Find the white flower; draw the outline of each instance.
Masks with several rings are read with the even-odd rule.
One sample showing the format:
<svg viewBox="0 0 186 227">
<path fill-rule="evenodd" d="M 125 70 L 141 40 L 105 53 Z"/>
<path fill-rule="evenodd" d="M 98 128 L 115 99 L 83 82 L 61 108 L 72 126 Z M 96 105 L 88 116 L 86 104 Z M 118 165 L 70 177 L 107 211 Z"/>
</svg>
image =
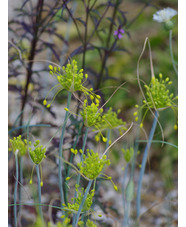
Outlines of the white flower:
<svg viewBox="0 0 186 227">
<path fill-rule="evenodd" d="M 160 23 L 165 22 L 165 23 L 169 21 L 170 21 L 170 19 L 176 15 L 177 15 L 177 11 L 173 9 L 168 7 L 169 8 L 166 8 L 162 10 L 157 11 L 153 16 L 153 20 L 158 22 Z"/>
</svg>

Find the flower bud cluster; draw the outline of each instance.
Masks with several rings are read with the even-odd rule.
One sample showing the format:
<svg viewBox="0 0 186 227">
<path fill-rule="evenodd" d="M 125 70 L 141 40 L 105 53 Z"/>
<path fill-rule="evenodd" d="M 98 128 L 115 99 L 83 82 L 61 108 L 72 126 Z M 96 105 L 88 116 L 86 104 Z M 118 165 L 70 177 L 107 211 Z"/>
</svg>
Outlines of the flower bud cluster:
<svg viewBox="0 0 186 227">
<path fill-rule="evenodd" d="M 34 146 L 34 148 L 33 150 L 30 146 L 29 149 L 29 153 L 31 158 L 33 162 L 33 163 L 38 164 L 40 164 L 44 157 L 45 159 L 46 155 L 45 157 L 46 148 L 42 148 L 44 147 L 41 145 L 39 147 L 40 141 L 38 140 L 36 140 L 33 146 Z M 31 141 L 30 140 L 29 145 L 31 145 Z"/>
<path fill-rule="evenodd" d="M 97 142 L 99 141 L 101 136 L 103 137 L 100 130 L 109 129 L 119 128 L 120 135 L 124 132 L 122 131 L 126 131 L 127 129 L 125 125 L 126 125 L 126 122 L 125 122 L 121 119 L 118 118 L 118 114 L 120 113 L 120 109 L 116 112 L 115 113 L 112 109 L 112 107 L 110 107 L 107 112 L 103 114 L 103 115 L 100 122 L 97 123 L 97 129 L 100 131 L 96 134 L 95 138 Z"/>
<path fill-rule="evenodd" d="M 96 103 L 92 102 L 89 106 L 88 103 L 87 99 L 85 99 L 84 102 L 83 106 L 83 110 L 80 113 L 81 117 L 82 116 L 85 126 L 88 127 L 95 126 L 97 129 L 96 125 L 101 121 L 101 113 L 103 112 L 103 108 L 99 109 L 99 101 L 100 100 L 96 99 Z"/>
<path fill-rule="evenodd" d="M 108 158 L 106 161 L 106 155 L 104 155 L 101 159 L 98 154 L 99 153 L 95 153 L 91 148 L 90 152 L 88 148 L 87 151 L 87 156 L 83 155 L 83 161 L 82 161 L 76 165 L 79 167 L 81 173 L 88 178 L 92 180 L 98 177 L 102 171 L 105 165 L 110 165 L 110 161 Z"/>
<path fill-rule="evenodd" d="M 43 106 L 44 105 L 48 108 L 50 108 L 51 104 L 52 103 L 59 92 L 64 89 L 70 92 L 80 91 L 84 93 L 86 96 L 90 96 L 90 95 L 94 96 L 94 94 L 92 92 L 93 89 L 92 88 L 88 89 L 82 85 L 86 82 L 86 81 L 88 77 L 88 74 L 85 74 L 85 81 L 84 78 L 83 73 L 83 69 L 80 69 L 78 72 L 77 62 L 76 60 L 72 60 L 72 62 L 67 64 L 65 68 L 65 66 L 62 67 L 62 69 L 59 67 L 54 67 L 51 65 L 49 65 L 50 73 L 52 75 L 56 76 L 56 78 L 59 83 L 50 89 L 49 93 L 48 93 L 43 102 Z M 50 92 L 52 90 L 58 86 L 61 86 L 61 89 L 58 90 L 54 96 L 54 97 L 49 105 L 46 99 Z"/>
<path fill-rule="evenodd" d="M 144 100 L 144 104 L 146 105 L 148 104 L 150 108 L 154 108 L 158 109 L 168 107 L 172 107 L 170 106 L 174 105 L 173 98 L 174 100 L 174 95 L 172 92 L 170 95 L 170 92 L 168 88 L 167 87 L 172 84 L 172 81 L 169 80 L 169 77 L 167 77 L 164 81 L 162 78 L 162 74 L 158 74 L 160 79 L 153 77 L 149 86 L 145 85 L 146 91 L 147 101 Z"/>
<path fill-rule="evenodd" d="M 143 126 L 143 121 L 149 109 L 149 108 L 158 110 L 162 110 L 170 107 L 175 110 L 176 106 L 175 100 L 179 98 L 176 96 L 175 98 L 174 94 L 169 92 L 168 86 L 172 84 L 172 80 L 171 82 L 168 76 L 164 80 L 162 75 L 160 72 L 159 77 L 159 78 L 152 77 L 151 81 L 149 85 L 144 85 L 144 86 L 146 90 L 146 100 L 143 100 L 143 105 L 140 107 L 137 105 L 135 106 L 138 110 L 134 112 L 135 120 L 138 121 L 138 117 L 139 111 L 141 109 L 145 109 L 146 111 L 143 117 L 142 121 L 140 125 L 141 129 Z"/>
<path fill-rule="evenodd" d="M 82 188 L 81 191 L 80 193 L 78 189 L 79 187 L 80 186 L 76 184 L 76 186 L 77 198 L 72 198 L 72 200 L 73 204 L 69 203 L 68 202 L 67 206 L 64 204 L 63 203 L 64 208 L 69 210 L 76 211 L 76 213 L 79 209 L 79 207 L 82 201 L 84 196 L 85 190 L 86 189 Z M 87 197 L 83 206 L 82 211 L 84 212 L 88 211 L 91 207 L 92 203 L 92 199 L 94 196 L 94 194 L 95 190 L 94 189 L 89 192 L 91 193 L 88 193 Z"/>
<path fill-rule="evenodd" d="M 12 141 L 12 139 L 9 140 L 12 147 L 13 152 L 15 153 L 17 149 L 19 152 L 18 154 L 21 156 L 25 155 L 27 151 L 27 141 L 26 139 L 22 140 L 21 138 L 23 137 L 20 135 L 18 137 L 14 137 Z"/>
<path fill-rule="evenodd" d="M 128 148 L 130 149 L 125 149 L 123 148 L 121 149 L 124 155 L 124 158 L 127 163 L 129 163 L 131 160 L 133 156 L 134 152 L 134 148 L 132 147 Z"/>
<path fill-rule="evenodd" d="M 83 69 L 80 69 L 78 73 L 78 70 L 77 63 L 74 59 L 71 64 L 67 64 L 65 68 L 65 66 L 62 67 L 62 73 L 60 67 L 54 67 L 51 65 L 49 65 L 50 73 L 51 75 L 55 74 L 57 77 L 58 82 L 60 83 L 63 88 L 71 92 L 78 91 L 76 90 L 81 90 L 83 77 Z"/>
</svg>

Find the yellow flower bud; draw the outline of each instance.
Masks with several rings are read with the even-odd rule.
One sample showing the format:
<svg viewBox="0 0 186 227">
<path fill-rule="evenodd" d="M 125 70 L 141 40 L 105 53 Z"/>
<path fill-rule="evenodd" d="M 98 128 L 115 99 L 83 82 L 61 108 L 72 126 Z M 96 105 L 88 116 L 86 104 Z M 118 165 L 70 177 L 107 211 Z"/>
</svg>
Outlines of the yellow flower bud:
<svg viewBox="0 0 186 227">
<path fill-rule="evenodd" d="M 118 191 L 118 187 L 115 185 L 114 184 L 114 188 L 117 192 Z"/>
<path fill-rule="evenodd" d="M 47 103 L 46 98 L 43 102 L 44 107 Z"/>
<path fill-rule="evenodd" d="M 107 140 L 107 138 L 103 137 L 102 138 L 103 142 L 106 142 Z"/>
</svg>

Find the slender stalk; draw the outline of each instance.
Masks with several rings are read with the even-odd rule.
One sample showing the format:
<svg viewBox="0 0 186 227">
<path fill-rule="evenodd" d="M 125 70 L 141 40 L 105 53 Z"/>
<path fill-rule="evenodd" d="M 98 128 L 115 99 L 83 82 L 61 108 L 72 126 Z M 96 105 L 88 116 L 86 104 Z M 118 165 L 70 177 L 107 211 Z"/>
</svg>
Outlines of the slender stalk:
<svg viewBox="0 0 186 227">
<path fill-rule="evenodd" d="M 84 1 L 85 10 L 86 14 L 85 25 L 85 30 L 83 44 L 83 51 L 82 64 L 82 68 L 85 69 L 85 60 L 86 54 L 87 44 L 87 40 L 88 26 L 89 11 L 89 3 L 91 2 L 88 2 L 88 7 L 85 3 Z"/>
<path fill-rule="evenodd" d="M 64 135 L 67 121 L 68 113 L 67 111 L 65 114 L 64 123 L 62 129 L 60 140 L 59 149 L 59 163 L 58 172 L 59 188 L 60 192 L 61 206 L 62 208 L 62 205 L 64 202 L 63 188 L 62 183 L 63 182 L 62 179 L 62 148 L 64 139 Z M 71 107 L 70 106 L 71 98 L 72 94 L 70 91 L 68 94 L 67 104 L 67 108 Z"/>
<path fill-rule="evenodd" d="M 40 186 L 41 181 L 40 178 L 39 165 L 36 165 L 37 178 L 38 190 L 38 203 L 41 204 L 41 184 Z M 43 219 L 42 207 L 43 206 L 39 205 L 39 214 L 42 219 Z"/>
<path fill-rule="evenodd" d="M 136 21 L 146 8 L 149 4 L 149 3 L 150 2 L 146 3 L 145 4 L 136 16 L 127 24 L 125 28 L 127 29 Z"/>
<path fill-rule="evenodd" d="M 137 193 L 136 201 L 137 215 L 137 219 L 140 215 L 141 198 L 141 196 L 142 181 L 144 173 L 147 159 L 148 155 L 148 152 L 150 148 L 151 144 L 155 131 L 158 119 L 158 111 L 155 111 L 155 114 L 153 124 L 150 132 L 148 141 L 146 146 L 145 149 L 143 157 L 142 164 L 139 177 Z"/>
<path fill-rule="evenodd" d="M 72 17 L 69 17 L 67 24 L 67 29 L 65 35 L 65 41 L 68 41 L 69 39 L 70 32 L 72 23 L 73 22 Z M 60 65 L 63 65 L 64 63 L 64 56 L 66 55 L 68 48 L 68 46 L 64 43 L 63 47 L 61 52 Z M 77 3 L 75 0 L 72 4 L 73 13 L 76 9 L 77 7 Z"/>
<path fill-rule="evenodd" d="M 20 129 L 30 127 L 28 128 L 35 127 L 51 127 L 51 125 L 47 124 L 37 124 L 33 125 L 28 125 L 30 126 L 26 125 L 21 126 L 14 128 L 12 128 L 12 129 L 8 131 L 8 134 L 12 135 L 11 134 L 12 132 Z"/>
<path fill-rule="evenodd" d="M 108 148 L 110 139 L 111 129 L 108 129 L 107 134 L 107 140 L 105 150 Z"/>
<path fill-rule="evenodd" d="M 76 227 L 78 224 L 79 217 L 84 204 L 87 197 L 89 191 L 92 184 L 93 180 L 89 181 L 89 182 L 86 189 L 84 196 L 81 203 L 79 207 L 79 209 L 76 216 L 75 223 L 74 222 L 73 227 Z"/>
<path fill-rule="evenodd" d="M 170 54 L 172 63 L 174 70 L 175 71 L 177 76 L 178 76 L 178 72 L 175 62 L 173 54 L 172 43 L 172 30 L 170 30 L 169 33 L 169 40 Z"/>
<path fill-rule="evenodd" d="M 18 174 L 19 176 L 18 171 L 18 150 L 16 150 L 15 153 L 16 169 L 16 177 L 14 191 L 14 223 L 15 227 L 17 227 L 17 203 L 16 205 L 17 199 L 17 195 L 18 181 Z"/>
<path fill-rule="evenodd" d="M 125 213 L 126 209 L 125 202 L 125 183 L 128 171 L 128 166 L 130 165 L 127 164 L 125 169 L 124 174 L 122 185 L 122 196 L 124 211 L 124 223 L 125 221 Z M 123 226 L 125 226 L 124 224 Z"/>
<path fill-rule="evenodd" d="M 84 152 L 87 139 L 88 133 L 89 128 L 87 126 L 85 132 L 85 133 L 83 141 L 82 152 L 81 157 L 81 161 L 83 161 L 83 156 Z M 81 175 L 79 174 L 78 173 L 77 183 L 75 183 L 79 185 Z M 75 191 L 75 196 L 76 198 L 76 194 L 77 194 Z"/>
<path fill-rule="evenodd" d="M 20 157 L 19 162 L 19 168 L 20 182 L 21 186 L 23 183 L 23 167 L 22 169 L 23 165 L 23 157 Z M 19 203 L 23 202 L 22 201 L 22 187 L 20 187 L 19 192 Z M 21 206 L 20 205 L 19 210 L 21 210 Z"/>
<path fill-rule="evenodd" d="M 125 209 L 124 220 L 123 227 L 127 227 L 128 225 L 128 219 L 130 210 L 131 202 L 127 201 L 126 202 Z"/>
</svg>

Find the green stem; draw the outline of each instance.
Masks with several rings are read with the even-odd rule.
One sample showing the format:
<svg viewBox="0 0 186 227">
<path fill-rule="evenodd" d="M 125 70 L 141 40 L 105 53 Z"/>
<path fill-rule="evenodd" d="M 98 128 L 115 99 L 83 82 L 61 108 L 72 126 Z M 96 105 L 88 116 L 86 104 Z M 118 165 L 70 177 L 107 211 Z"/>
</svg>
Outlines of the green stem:
<svg viewBox="0 0 186 227">
<path fill-rule="evenodd" d="M 92 184 L 93 180 L 89 181 L 89 182 L 86 189 L 84 196 L 81 203 L 79 207 L 79 209 L 76 216 L 75 223 L 74 222 L 73 227 L 76 227 L 78 224 L 79 217 L 82 209 L 87 197 L 89 191 Z"/>
<path fill-rule="evenodd" d="M 83 161 L 83 156 L 84 152 L 87 139 L 88 133 L 89 128 L 87 126 L 85 132 L 85 133 L 83 141 L 82 152 L 81 157 L 81 161 Z M 81 175 L 79 174 L 78 173 L 77 183 L 75 183 L 79 185 L 80 181 L 80 179 Z M 75 193 L 75 198 L 76 196 L 76 191 Z"/>
<path fill-rule="evenodd" d="M 18 181 L 18 153 L 17 155 L 18 151 L 17 149 L 15 152 L 16 171 L 16 177 L 15 181 L 14 194 L 14 223 L 15 227 L 17 227 L 17 203 L 16 205 L 17 199 L 17 195 Z"/>
<path fill-rule="evenodd" d="M 41 184 L 40 186 L 41 181 L 40 178 L 39 165 L 38 164 L 36 165 L 37 177 L 38 191 L 38 203 L 41 204 Z M 39 205 L 39 214 L 42 219 L 43 219 L 42 207 L 43 206 Z"/>
<path fill-rule="evenodd" d="M 22 169 L 23 165 L 23 159 L 24 158 L 20 157 L 19 162 L 19 168 L 20 182 L 21 186 L 23 183 L 23 167 Z M 22 198 L 22 187 L 20 187 L 19 192 L 19 201 L 21 204 Z M 21 211 L 21 206 L 19 208 Z"/>
<path fill-rule="evenodd" d="M 171 59 L 173 66 L 175 72 L 178 77 L 178 72 L 175 62 L 173 54 L 172 41 L 172 30 L 170 30 L 169 33 L 169 41 L 170 53 Z"/>
<path fill-rule="evenodd" d="M 66 178 L 69 177 L 70 170 L 71 166 L 69 165 L 67 165 L 67 170 L 66 175 L 64 181 L 64 196 L 65 204 L 67 204 L 68 200 L 68 192 L 67 194 L 68 190 L 68 181 L 66 181 Z M 76 139 L 73 145 L 73 149 L 75 149 L 80 135 L 82 127 L 82 126 L 83 125 L 79 126 L 79 129 L 77 134 Z M 72 163 L 74 155 L 71 151 L 70 160 L 69 162 Z"/>
<path fill-rule="evenodd" d="M 67 111 L 65 114 L 64 123 L 62 129 L 60 140 L 59 149 L 59 163 L 58 172 L 59 188 L 60 192 L 61 206 L 62 208 L 62 205 L 64 202 L 63 188 L 62 183 L 63 182 L 62 177 L 62 150 L 64 138 L 64 135 L 67 121 L 68 113 Z M 68 92 L 67 107 L 69 110 L 71 99 L 72 93 L 70 92 Z"/>
<path fill-rule="evenodd" d="M 126 216 L 126 211 L 125 196 L 125 183 L 128 171 L 128 168 L 129 164 L 127 164 L 125 168 L 123 180 L 122 185 L 122 196 L 124 211 L 124 217 L 123 226 L 125 226 L 125 224 L 126 220 L 125 222 Z"/>
<path fill-rule="evenodd" d="M 111 129 L 108 129 L 107 134 L 107 140 L 105 150 L 108 148 L 109 144 L 110 137 L 111 131 Z"/>
<path fill-rule="evenodd" d="M 126 202 L 125 209 L 124 220 L 123 227 L 127 227 L 128 225 L 128 221 L 130 209 L 131 202 L 127 201 Z"/>
<path fill-rule="evenodd" d="M 89 128 L 87 126 L 85 132 L 85 133 L 83 141 L 82 152 L 81 157 L 81 161 L 83 161 L 83 156 L 86 143 L 87 139 L 88 133 Z M 79 185 L 80 181 L 80 179 L 81 175 L 79 174 L 78 173 L 77 180 L 76 184 Z M 74 198 L 77 198 L 77 191 L 75 191 Z M 74 226 L 75 219 L 75 215 L 73 215 L 73 224 Z"/>
<path fill-rule="evenodd" d="M 142 185 L 142 181 L 145 170 L 146 163 L 148 155 L 148 152 L 150 148 L 151 144 L 151 142 L 153 138 L 155 131 L 158 120 L 158 111 L 155 111 L 155 114 L 153 124 L 150 132 L 148 141 L 146 146 L 145 149 L 142 162 L 142 166 L 141 166 L 139 178 L 138 185 L 136 200 L 137 215 L 137 219 L 140 215 L 141 198 L 141 191 Z"/>
</svg>

